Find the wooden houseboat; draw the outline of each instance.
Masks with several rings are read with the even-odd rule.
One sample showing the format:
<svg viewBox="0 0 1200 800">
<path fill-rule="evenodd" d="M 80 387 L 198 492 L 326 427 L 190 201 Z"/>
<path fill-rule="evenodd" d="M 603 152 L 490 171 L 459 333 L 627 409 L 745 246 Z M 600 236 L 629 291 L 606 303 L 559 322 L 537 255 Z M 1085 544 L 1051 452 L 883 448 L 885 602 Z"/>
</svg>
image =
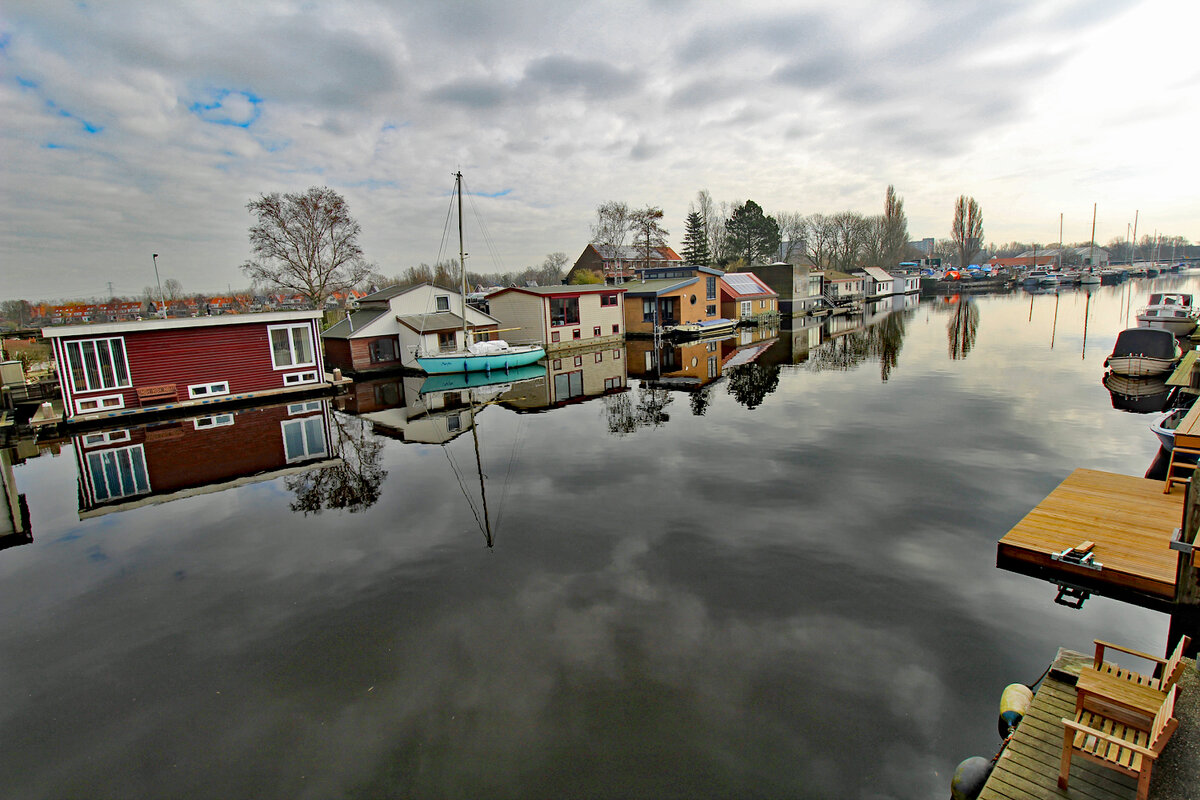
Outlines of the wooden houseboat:
<svg viewBox="0 0 1200 800">
<path fill-rule="evenodd" d="M 503 288 L 486 296 L 490 315 L 499 321 L 507 341 L 541 344 L 548 354 L 565 349 L 594 346 L 623 341 L 625 333 L 625 323 L 621 300 L 627 287 L 601 285 L 562 285 Z"/>
<path fill-rule="evenodd" d="M 739 324 L 749 324 L 766 317 L 773 317 L 778 314 L 779 294 L 766 285 L 754 272 L 739 272 L 724 274 L 720 279 L 721 315 L 728 319 L 737 320 Z"/>
<path fill-rule="evenodd" d="M 64 419 L 69 422 L 82 422 L 318 389 L 327 386 L 321 350 L 317 345 L 321 311 L 296 311 L 243 315 L 233 315 L 48 327 L 42 333 L 52 344 L 63 393 Z"/>
</svg>

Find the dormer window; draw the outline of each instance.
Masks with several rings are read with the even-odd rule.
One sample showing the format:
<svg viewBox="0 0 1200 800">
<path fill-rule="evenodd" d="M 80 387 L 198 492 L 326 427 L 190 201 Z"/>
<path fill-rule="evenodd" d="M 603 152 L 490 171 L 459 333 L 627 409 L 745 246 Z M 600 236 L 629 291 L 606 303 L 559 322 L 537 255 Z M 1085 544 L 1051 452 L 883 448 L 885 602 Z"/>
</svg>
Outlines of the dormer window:
<svg viewBox="0 0 1200 800">
<path fill-rule="evenodd" d="M 450 303 L 448 295 L 435 295 L 436 309 L 439 312 L 450 311 Z"/>
</svg>

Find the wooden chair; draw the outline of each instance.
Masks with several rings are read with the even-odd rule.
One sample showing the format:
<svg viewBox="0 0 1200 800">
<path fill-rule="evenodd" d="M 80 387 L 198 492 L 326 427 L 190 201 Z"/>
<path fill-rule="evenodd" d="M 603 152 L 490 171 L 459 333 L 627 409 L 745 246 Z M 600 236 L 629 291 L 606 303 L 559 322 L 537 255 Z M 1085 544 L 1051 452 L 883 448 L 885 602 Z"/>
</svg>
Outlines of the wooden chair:
<svg viewBox="0 0 1200 800">
<path fill-rule="evenodd" d="M 1153 765 L 1179 724 L 1173 715 L 1178 686 L 1172 686 L 1157 714 L 1148 726 L 1132 725 L 1106 717 L 1098 712 L 1086 709 L 1078 712 L 1074 720 L 1063 718 L 1064 738 L 1058 785 L 1063 790 L 1067 789 L 1072 756 L 1076 754 L 1127 775 L 1137 778 L 1137 800 L 1147 800 Z"/>
<path fill-rule="evenodd" d="M 1190 643 L 1189 637 L 1183 636 L 1169 658 L 1164 659 L 1118 645 L 1095 639 L 1095 651 L 1093 667 L 1097 670 L 1134 683 L 1156 689 L 1164 692 L 1177 681 L 1183 669 L 1183 653 Z M 1105 653 L 1109 648 L 1147 660 L 1154 665 L 1152 674 L 1145 675 L 1104 660 Z"/>
</svg>

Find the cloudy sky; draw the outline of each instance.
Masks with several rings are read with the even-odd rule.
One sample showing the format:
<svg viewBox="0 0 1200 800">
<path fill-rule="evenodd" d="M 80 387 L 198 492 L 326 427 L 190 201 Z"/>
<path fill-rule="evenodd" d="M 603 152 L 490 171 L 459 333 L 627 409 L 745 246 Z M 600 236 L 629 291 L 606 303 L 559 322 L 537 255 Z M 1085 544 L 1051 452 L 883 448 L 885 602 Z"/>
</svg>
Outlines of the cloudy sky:
<svg viewBox="0 0 1200 800">
<path fill-rule="evenodd" d="M 768 211 L 879 213 L 889 182 L 905 200 L 912 237 L 948 235 L 954 198 L 965 192 L 981 201 L 987 240 L 1054 241 L 1062 211 L 1067 241 L 1089 239 L 1092 203 L 1099 204 L 1097 240 L 1123 235 L 1140 209 L 1139 233 L 1156 230 L 1196 239 L 1200 68 L 1192 47 L 1200 9 L 1180 0 L 952 1 L 729 3 L 653 0 L 638 3 L 474 2 L 439 0 L 388 2 L 7 2 L 0 11 L 0 296 L 68 297 L 139 291 L 153 280 L 152 252 L 162 273 L 199 292 L 246 284 L 237 266 L 248 257 L 246 202 L 262 193 L 327 185 L 344 194 L 362 226 L 366 255 L 387 275 L 438 257 L 453 171 L 461 167 L 489 239 L 468 231 L 471 268 L 483 272 L 524 268 L 554 251 L 581 252 L 597 204 L 612 199 L 664 208 L 671 243 L 679 244 L 689 203 L 705 187 L 718 200 L 754 199 Z"/>
</svg>

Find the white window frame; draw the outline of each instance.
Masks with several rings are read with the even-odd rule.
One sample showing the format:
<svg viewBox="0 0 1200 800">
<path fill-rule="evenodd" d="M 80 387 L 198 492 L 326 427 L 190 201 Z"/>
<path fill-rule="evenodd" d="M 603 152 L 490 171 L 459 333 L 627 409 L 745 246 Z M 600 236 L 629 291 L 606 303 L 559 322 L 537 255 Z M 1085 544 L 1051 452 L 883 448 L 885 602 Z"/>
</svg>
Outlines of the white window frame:
<svg viewBox="0 0 1200 800">
<path fill-rule="evenodd" d="M 233 413 L 226 413 L 209 416 L 200 417 L 193 420 L 193 425 L 195 430 L 204 430 L 219 427 L 232 426 L 235 422 Z"/>
<path fill-rule="evenodd" d="M 304 402 L 288 404 L 287 409 L 288 416 L 299 414 L 321 411 L 323 400 L 312 400 Z"/>
<path fill-rule="evenodd" d="M 440 294 L 435 296 L 435 312 L 450 312 L 450 295 Z M 445 302 L 445 308 L 441 308 L 443 301 Z"/>
<path fill-rule="evenodd" d="M 145 459 L 143 445 L 137 444 L 126 447 L 90 452 L 86 459 L 88 473 L 92 483 L 92 493 L 97 502 L 107 502 L 147 493 L 151 490 L 147 465 Z M 106 459 L 117 460 L 120 453 L 127 453 L 130 463 L 132 487 L 124 486 L 123 477 L 118 471 L 116 477 L 119 485 L 114 492 L 104 468 Z M 144 488 L 137 485 L 137 468 L 139 464 Z M 100 482 L 103 481 L 104 498 L 99 496 Z"/>
<path fill-rule="evenodd" d="M 194 399 L 229 394 L 229 386 L 228 381 L 222 381 L 205 384 L 188 385 L 189 398 Z"/>
<path fill-rule="evenodd" d="M 286 386 L 301 385 L 318 382 L 318 374 L 316 370 L 291 373 L 287 373 L 282 376 L 284 385 Z"/>
<path fill-rule="evenodd" d="M 81 443 L 84 448 L 103 446 L 131 440 L 131 434 L 129 429 L 120 429 L 88 434 L 84 434 L 80 438 Z"/>
<path fill-rule="evenodd" d="M 110 395 L 97 396 L 75 399 L 75 405 L 76 413 L 81 415 L 101 412 L 109 410 L 125 408 L 124 395 L 116 394 Z M 93 403 L 95 407 L 90 407 Z"/>
<path fill-rule="evenodd" d="M 318 414 L 281 421 L 281 433 L 287 463 L 310 460 L 322 456 L 328 456 L 325 440 L 325 422 L 323 417 Z M 288 431 L 290 427 L 300 429 L 303 452 L 297 455 L 288 454 Z M 320 441 L 316 443 L 309 440 L 307 424 L 309 420 L 320 420 Z M 319 444 L 319 451 L 313 449 L 314 444 Z"/>
<path fill-rule="evenodd" d="M 270 351 L 273 369 L 277 371 L 294 369 L 316 365 L 317 347 L 312 331 L 312 325 L 308 323 L 297 323 L 299 324 L 267 325 L 268 339 L 268 347 Z M 289 355 L 293 359 L 292 363 L 281 365 L 277 363 L 273 337 L 273 333 L 277 330 L 288 330 Z M 304 362 L 296 362 L 295 344 L 292 331 L 298 329 L 304 330 L 309 339 L 309 345 L 311 356 L 311 360 Z"/>
<path fill-rule="evenodd" d="M 101 337 L 89 339 L 71 339 L 63 342 L 63 352 L 66 360 L 67 372 L 73 391 L 77 394 L 116 389 L 131 388 L 133 384 L 124 337 Z M 106 343 L 109 349 L 111 365 L 115 382 L 111 385 L 105 385 L 99 359 L 99 345 L 100 341 Z M 96 369 L 99 385 L 92 386 L 82 349 L 87 345 L 91 345 L 98 361 Z M 125 382 L 118 381 L 116 365 L 112 358 L 113 348 L 119 346 L 121 358 L 124 366 Z M 81 387 L 76 381 L 73 360 L 73 348 L 77 349 L 82 362 L 79 366 L 84 385 Z"/>
</svg>

